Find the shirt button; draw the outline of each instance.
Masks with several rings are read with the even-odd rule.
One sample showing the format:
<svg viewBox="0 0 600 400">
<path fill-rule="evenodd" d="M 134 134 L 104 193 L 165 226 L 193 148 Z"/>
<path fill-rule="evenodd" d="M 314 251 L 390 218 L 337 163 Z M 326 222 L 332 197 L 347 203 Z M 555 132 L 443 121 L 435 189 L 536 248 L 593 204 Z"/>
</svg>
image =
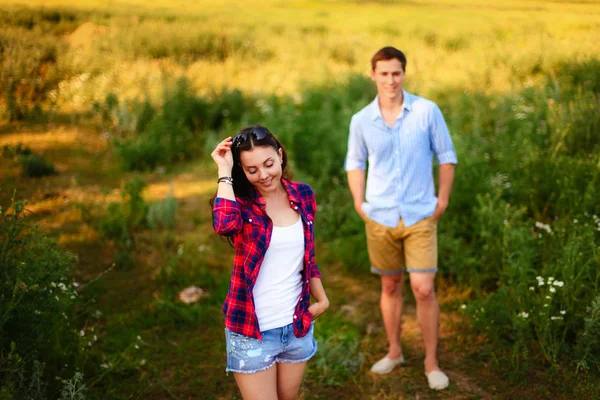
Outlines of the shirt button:
<svg viewBox="0 0 600 400">
<path fill-rule="evenodd" d="M 294 314 L 293 319 L 297 319 L 297 316 L 295 315 Z"/>
<path fill-rule="evenodd" d="M 252 222 L 252 219 L 251 218 L 247 221 Z"/>
</svg>

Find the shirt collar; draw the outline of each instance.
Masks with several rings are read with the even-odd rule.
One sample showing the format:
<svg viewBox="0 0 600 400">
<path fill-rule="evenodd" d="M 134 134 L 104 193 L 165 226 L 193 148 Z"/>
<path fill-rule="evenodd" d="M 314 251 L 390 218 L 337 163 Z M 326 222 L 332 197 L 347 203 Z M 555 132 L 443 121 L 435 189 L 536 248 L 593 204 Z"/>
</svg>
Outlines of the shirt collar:
<svg viewBox="0 0 600 400">
<path fill-rule="evenodd" d="M 301 204 L 301 198 L 299 192 L 289 180 L 282 177 L 281 180 L 287 192 L 289 200 L 297 204 Z M 252 195 L 252 200 L 257 204 L 265 206 L 266 202 L 262 195 L 254 188 Z"/>
<path fill-rule="evenodd" d="M 378 118 L 383 119 L 379 105 L 378 101 L 380 97 L 377 95 L 374 100 L 371 104 L 371 116 L 372 120 L 377 120 Z M 411 94 L 407 92 L 403 89 L 402 91 L 403 95 L 403 109 L 408 111 L 412 111 L 412 105 L 413 99 Z"/>
</svg>

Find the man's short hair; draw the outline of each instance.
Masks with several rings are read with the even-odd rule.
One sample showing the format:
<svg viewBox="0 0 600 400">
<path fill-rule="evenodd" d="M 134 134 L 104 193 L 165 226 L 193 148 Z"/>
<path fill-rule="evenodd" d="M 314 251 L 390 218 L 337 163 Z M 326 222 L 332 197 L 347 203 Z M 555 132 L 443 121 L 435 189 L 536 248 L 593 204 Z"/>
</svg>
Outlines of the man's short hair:
<svg viewBox="0 0 600 400">
<path fill-rule="evenodd" d="M 394 59 L 398 59 L 400 61 L 403 71 L 406 72 L 406 66 L 407 62 L 406 57 L 403 52 L 399 50 L 394 47 L 389 46 L 381 49 L 373 56 L 371 61 L 372 69 L 375 70 L 377 62 L 382 60 L 386 61 Z"/>
</svg>

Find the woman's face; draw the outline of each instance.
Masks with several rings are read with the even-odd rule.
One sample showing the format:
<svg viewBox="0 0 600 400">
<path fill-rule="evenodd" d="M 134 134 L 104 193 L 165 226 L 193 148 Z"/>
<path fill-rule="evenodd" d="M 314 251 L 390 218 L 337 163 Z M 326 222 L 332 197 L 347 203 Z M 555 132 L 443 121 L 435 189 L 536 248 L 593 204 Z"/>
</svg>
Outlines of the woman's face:
<svg viewBox="0 0 600 400">
<path fill-rule="evenodd" d="M 254 146 L 251 150 L 240 152 L 240 164 L 249 182 L 263 195 L 278 189 L 280 187 L 282 174 L 282 162 L 283 158 L 282 149 L 276 150 L 270 146 Z"/>
</svg>

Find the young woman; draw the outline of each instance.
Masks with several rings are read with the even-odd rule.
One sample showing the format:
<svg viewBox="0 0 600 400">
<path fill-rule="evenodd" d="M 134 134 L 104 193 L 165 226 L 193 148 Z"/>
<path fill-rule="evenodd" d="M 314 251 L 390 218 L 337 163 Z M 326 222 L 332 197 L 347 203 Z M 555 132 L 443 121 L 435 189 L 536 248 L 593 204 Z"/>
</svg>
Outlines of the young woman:
<svg viewBox="0 0 600 400">
<path fill-rule="evenodd" d="M 267 128 L 257 125 L 242 130 L 233 138 L 229 137 L 219 143 L 211 155 L 218 167 L 218 189 L 213 204 L 213 226 L 217 234 L 229 237 L 235 249 L 234 263 L 230 286 L 223 308 L 226 328 L 227 364 L 226 371 L 232 371 L 244 399 L 284 400 L 296 399 L 308 360 L 316 353 L 317 345 L 314 339 L 314 321 L 330 306 L 314 258 L 314 220 L 316 205 L 314 193 L 307 184 L 289 181 L 287 169 L 287 157 L 284 148 Z M 310 304 L 311 293 L 316 301 Z"/>
</svg>

